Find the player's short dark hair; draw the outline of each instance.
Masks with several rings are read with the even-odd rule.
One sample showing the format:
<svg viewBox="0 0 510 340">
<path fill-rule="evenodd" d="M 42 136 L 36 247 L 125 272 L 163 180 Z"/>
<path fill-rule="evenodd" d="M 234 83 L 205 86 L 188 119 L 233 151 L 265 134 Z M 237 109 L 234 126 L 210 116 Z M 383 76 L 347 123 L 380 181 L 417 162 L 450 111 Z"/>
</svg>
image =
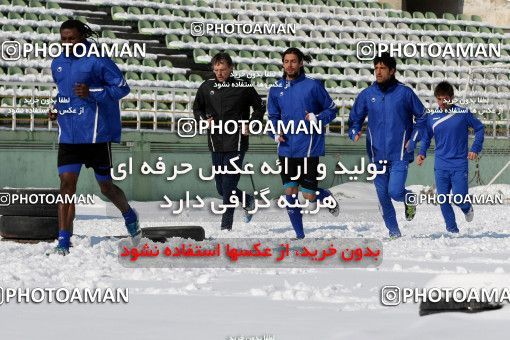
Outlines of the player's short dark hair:
<svg viewBox="0 0 510 340">
<path fill-rule="evenodd" d="M 454 95 L 454 89 L 452 85 L 448 82 L 446 81 L 442 81 L 435 87 L 434 91 L 434 95 L 435 97 L 442 96 L 446 96 L 453 97 Z"/>
<path fill-rule="evenodd" d="M 85 38 L 88 38 L 94 36 L 98 37 L 98 33 L 93 31 L 88 25 L 78 20 L 74 19 L 69 19 L 61 24 L 60 28 L 60 32 L 61 31 L 65 29 L 76 29 L 79 33 L 79 34 Z"/>
<path fill-rule="evenodd" d="M 224 52 L 220 52 L 218 53 L 212 57 L 211 61 L 211 65 L 213 65 L 213 66 L 219 63 L 226 63 L 229 67 L 233 66 L 233 62 L 231 57 L 228 53 Z"/>
<path fill-rule="evenodd" d="M 379 63 L 381 63 L 388 67 L 390 69 L 395 69 L 396 71 L 396 59 L 389 54 L 391 53 L 385 52 L 380 55 L 381 56 L 378 55 L 374 58 L 373 63 L 374 67 Z"/>
</svg>

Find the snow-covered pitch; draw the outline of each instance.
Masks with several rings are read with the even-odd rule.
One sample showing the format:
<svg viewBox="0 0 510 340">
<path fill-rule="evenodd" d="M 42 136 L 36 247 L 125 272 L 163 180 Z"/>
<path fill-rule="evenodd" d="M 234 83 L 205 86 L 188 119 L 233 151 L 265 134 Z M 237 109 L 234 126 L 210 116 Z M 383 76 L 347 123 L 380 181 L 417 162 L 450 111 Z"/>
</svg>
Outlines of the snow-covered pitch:
<svg viewBox="0 0 510 340">
<path fill-rule="evenodd" d="M 405 287 L 423 287 L 438 274 L 460 274 L 459 279 L 469 281 L 470 274 L 504 275 L 510 273 L 510 205 L 476 206 L 474 222 L 466 223 L 460 209 L 454 207 L 460 234 L 452 235 L 446 232 L 439 206 L 419 205 L 414 221 L 407 222 L 404 217 L 403 204 L 394 202 L 403 238 L 387 241 L 387 231 L 380 215 L 373 184 L 347 183 L 331 189 L 341 205 L 340 217 L 334 218 L 326 211 L 304 217 L 306 237 L 342 238 L 347 237 L 369 237 L 383 239 L 384 255 L 382 266 L 374 269 L 319 269 L 129 268 L 121 266 L 118 260 L 118 239 L 110 236 L 126 234 L 120 214 L 111 216 L 115 209 L 108 203 L 97 200 L 94 206 L 78 206 L 70 255 L 45 257 L 44 252 L 55 245 L 50 243 L 24 244 L 7 241 L 0 242 L 1 267 L 0 280 L 2 287 L 129 288 L 129 304 L 24 304 L 8 303 L 0 306 L 0 333 L 3 339 L 153 339 L 238 339 L 244 338 L 289 339 L 444 339 L 505 339 L 509 333 L 510 308 L 476 314 L 444 313 L 420 317 L 418 304 L 406 303 L 396 307 L 386 307 L 380 304 L 380 289 L 387 284 Z M 204 226 L 207 237 L 224 238 L 265 237 L 293 237 L 294 233 L 285 211 L 274 208 L 257 213 L 250 224 L 241 223 L 241 211 L 237 211 L 233 232 L 219 231 L 220 218 L 205 211 L 186 211 L 177 217 L 158 208 L 162 202 L 130 202 L 139 211 L 142 227 L 184 224 Z M 483 187 L 471 188 L 470 192 L 501 193 L 507 200 L 510 196 L 510 185 L 493 185 L 487 189 Z"/>
</svg>

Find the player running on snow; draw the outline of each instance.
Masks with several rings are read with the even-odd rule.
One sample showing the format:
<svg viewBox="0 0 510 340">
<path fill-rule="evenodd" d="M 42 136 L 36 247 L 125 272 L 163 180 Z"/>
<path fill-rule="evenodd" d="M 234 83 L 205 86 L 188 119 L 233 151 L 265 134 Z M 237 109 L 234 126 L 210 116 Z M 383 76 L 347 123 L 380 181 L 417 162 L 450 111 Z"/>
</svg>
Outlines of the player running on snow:
<svg viewBox="0 0 510 340">
<path fill-rule="evenodd" d="M 112 166 L 110 142 L 120 142 L 121 124 L 119 100 L 131 91 L 121 72 L 111 59 L 94 56 L 75 57 L 72 53 L 67 56 L 63 54 L 53 60 L 51 67 L 53 78 L 58 88 L 55 108 L 57 112 L 51 110 L 48 117 L 52 120 L 58 119 L 59 130 L 58 171 L 60 179 L 60 195 L 75 195 L 78 178 L 82 165 L 93 168 L 102 193 L 121 211 L 128 231 L 135 246 L 139 242 L 141 235 L 137 214 L 129 205 L 124 193 L 119 187 L 113 184 L 110 172 Z M 75 206 L 72 202 L 58 205 L 59 234 L 57 247 L 48 251 L 47 255 L 54 254 L 67 255 L 69 251 L 71 232 L 75 214 Z M 67 20 L 60 27 L 61 42 L 72 44 L 83 43 L 88 50 L 91 44 L 87 39 L 95 34 L 89 26 L 77 20 Z"/>
<path fill-rule="evenodd" d="M 296 48 L 289 48 L 283 53 L 282 58 L 284 73 L 283 78 L 278 81 L 276 86 L 271 88 L 268 95 L 268 116 L 275 128 L 280 120 L 286 125 L 292 120 L 297 127 L 300 121 L 313 122 L 321 122 L 323 126 L 329 124 L 336 116 L 338 110 L 321 81 L 305 76 L 303 62 L 311 59 Z M 334 200 L 336 206 L 329 211 L 336 217 L 339 213 L 338 203 L 334 198 L 329 190 L 318 188 L 318 173 L 319 157 L 324 155 L 325 149 L 325 140 L 324 133 L 317 133 L 306 133 L 270 135 L 278 144 L 278 155 L 283 170 L 286 160 L 288 165 L 288 172 L 282 171 L 281 176 L 285 191 L 285 199 L 291 205 L 295 204 L 297 199 L 299 185 L 304 197 L 313 205 L 328 197 Z M 305 238 L 304 234 L 301 207 L 286 207 L 289 217 L 298 239 Z M 301 176 L 296 179 L 290 179 L 297 176 L 299 166 L 301 170 Z M 307 173 L 302 172 L 307 162 Z"/>
</svg>

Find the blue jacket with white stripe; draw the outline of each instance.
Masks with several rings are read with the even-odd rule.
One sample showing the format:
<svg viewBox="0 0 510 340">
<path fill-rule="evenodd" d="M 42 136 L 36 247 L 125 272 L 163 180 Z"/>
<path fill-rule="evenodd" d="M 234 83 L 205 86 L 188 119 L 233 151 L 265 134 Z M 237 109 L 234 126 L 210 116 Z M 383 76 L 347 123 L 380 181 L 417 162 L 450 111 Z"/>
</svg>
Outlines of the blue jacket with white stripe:
<svg viewBox="0 0 510 340">
<path fill-rule="evenodd" d="M 376 82 L 361 92 L 356 99 L 350 112 L 349 121 L 349 135 L 352 140 L 361 129 L 366 117 L 368 116 L 368 126 L 366 134 L 367 152 L 372 163 L 381 160 L 393 161 L 402 160 L 413 161 L 414 155 L 413 142 L 406 150 L 405 145 L 410 139 L 417 141 L 421 139 L 421 135 L 426 123 L 426 117 L 425 108 L 412 89 L 395 80 L 384 92 Z M 417 121 L 413 124 L 413 116 Z"/>
<path fill-rule="evenodd" d="M 304 121 L 309 133 L 302 132 L 283 134 L 285 141 L 278 144 L 278 155 L 285 157 L 298 158 L 323 156 L 325 152 L 325 126 L 335 119 L 338 109 L 321 81 L 307 76 L 303 72 L 295 79 L 290 81 L 282 77 L 276 85 L 270 88 L 268 96 L 268 102 L 267 106 L 269 119 L 275 128 L 278 126 L 278 121 L 282 121 L 286 127 L 292 120 L 296 131 L 300 121 Z M 308 129 L 310 123 L 305 120 L 306 112 L 315 114 L 318 122 L 320 121 L 322 125 L 322 133 L 318 133 L 312 129 Z M 274 139 L 274 133 L 268 133 Z"/>
<path fill-rule="evenodd" d="M 435 169 L 445 170 L 468 169 L 468 127 L 474 128 L 475 138 L 470 151 L 479 154 L 482 150 L 484 138 L 484 124 L 472 114 L 468 109 L 453 105 L 450 109 L 445 112 L 438 109 L 427 116 L 426 133 L 423 134 L 419 154 L 426 156 L 426 151 L 430 147 L 431 139 L 435 138 Z"/>
<path fill-rule="evenodd" d="M 131 91 L 120 70 L 111 59 L 106 57 L 88 56 L 79 57 L 71 56 L 67 57 L 63 54 L 53 60 L 51 67 L 53 79 L 58 88 L 55 107 L 58 112 L 57 116 L 59 128 L 59 143 L 78 144 L 84 144 L 108 142 L 120 142 L 121 130 L 120 106 L 119 100 Z M 89 96 L 83 99 L 74 94 L 74 86 L 79 83 L 89 86 Z M 85 46 L 89 47 L 91 43 L 87 42 Z"/>
</svg>

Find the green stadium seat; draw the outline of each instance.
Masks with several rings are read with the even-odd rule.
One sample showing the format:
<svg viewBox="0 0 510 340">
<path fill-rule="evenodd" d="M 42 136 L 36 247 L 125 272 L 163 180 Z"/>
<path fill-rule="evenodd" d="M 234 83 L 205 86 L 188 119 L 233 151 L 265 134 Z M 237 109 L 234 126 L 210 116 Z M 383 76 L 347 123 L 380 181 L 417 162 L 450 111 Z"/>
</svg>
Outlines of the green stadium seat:
<svg viewBox="0 0 510 340">
<path fill-rule="evenodd" d="M 450 28 L 451 31 L 463 31 L 461 27 L 458 25 L 451 25 Z"/>
<path fill-rule="evenodd" d="M 240 63 L 236 65 L 236 70 L 241 71 L 251 71 L 251 70 L 250 66 L 244 63 Z"/>
<path fill-rule="evenodd" d="M 37 15 L 33 13 L 27 13 L 29 12 L 25 13 L 24 14 L 23 16 L 25 20 L 32 20 L 37 21 L 39 20 Z"/>
<path fill-rule="evenodd" d="M 143 31 L 149 29 L 150 29 L 154 28 L 153 27 L 150 21 L 146 20 L 139 20 L 138 23 L 138 31 L 141 33 L 148 33 Z"/>
<path fill-rule="evenodd" d="M 128 58 L 127 60 L 127 64 L 130 65 L 140 66 L 141 64 L 139 60 L 140 59 L 134 58 Z"/>
<path fill-rule="evenodd" d="M 434 37 L 434 41 L 441 44 L 442 43 L 447 43 L 446 39 L 442 36 L 439 35 Z"/>
<path fill-rule="evenodd" d="M 159 102 L 157 104 L 157 109 L 160 110 L 169 110 L 169 108 L 165 103 Z"/>
<path fill-rule="evenodd" d="M 199 75 L 195 74 L 191 74 L 189 77 L 189 81 L 192 82 L 198 82 L 202 83 L 204 81 L 202 77 Z"/>
<path fill-rule="evenodd" d="M 174 42 L 180 41 L 179 37 L 177 35 L 173 34 L 167 34 L 165 37 L 167 47 L 171 48 L 170 44 Z"/>
<path fill-rule="evenodd" d="M 124 9 L 122 7 L 118 6 L 113 6 L 111 9 L 111 15 L 114 20 L 116 19 L 116 15 L 126 13 Z"/>
<path fill-rule="evenodd" d="M 174 16 L 181 17 L 187 17 L 187 13 L 185 11 L 178 9 L 177 9 L 173 11 Z"/>
<path fill-rule="evenodd" d="M 142 11 L 143 14 L 148 15 L 157 15 L 157 13 L 155 9 L 148 7 L 144 7 Z"/>
<path fill-rule="evenodd" d="M 226 43 L 225 42 L 222 37 L 216 36 L 215 36 L 211 38 L 211 43 L 214 44 L 218 44 L 222 45 Z"/>
<path fill-rule="evenodd" d="M 229 37 L 226 39 L 226 43 L 229 44 L 235 45 L 239 45 L 239 43 L 238 39 L 231 37 Z"/>
<path fill-rule="evenodd" d="M 205 18 L 208 19 L 212 20 L 216 20 L 220 19 L 216 13 L 212 12 L 207 12 Z"/>
<path fill-rule="evenodd" d="M 55 20 L 51 15 L 47 14 L 39 14 L 39 20 L 42 21 L 55 21 Z"/>
<path fill-rule="evenodd" d="M 431 12 L 426 12 L 425 14 L 425 18 L 430 19 L 437 19 L 437 17 L 435 13 Z"/>
<path fill-rule="evenodd" d="M 345 88 L 351 88 L 353 87 L 353 83 L 349 81 L 345 80 L 342 80 L 340 83 L 340 87 Z"/>
<path fill-rule="evenodd" d="M 24 70 L 24 74 L 27 75 L 39 75 L 39 71 L 37 69 L 29 67 L 26 67 Z"/>
<path fill-rule="evenodd" d="M 270 72 L 280 72 L 281 70 L 282 69 L 278 66 L 273 64 L 269 64 L 268 66 L 267 64 L 267 71 Z"/>
<path fill-rule="evenodd" d="M 194 49 L 193 52 L 193 57 L 195 62 L 198 63 L 206 63 L 208 62 L 198 60 L 197 58 L 203 56 L 207 56 L 207 54 L 204 50 L 200 49 Z"/>
<path fill-rule="evenodd" d="M 158 66 L 155 60 L 151 59 L 143 59 L 143 63 L 142 61 L 143 66 L 152 67 L 158 67 Z"/>
<path fill-rule="evenodd" d="M 0 106 L 5 107 L 11 107 L 13 106 L 13 102 L 12 98 L 2 98 L 0 104 L 1 102 Z"/>
<path fill-rule="evenodd" d="M 481 22 L 482 20 L 482 18 L 480 16 L 476 15 L 472 15 L 471 18 L 472 22 L 473 21 Z"/>
<path fill-rule="evenodd" d="M 327 73 L 324 69 L 323 67 L 312 67 L 312 73 L 317 74 L 325 74 Z"/>
<path fill-rule="evenodd" d="M 172 15 L 172 11 L 170 9 L 166 8 L 160 8 L 157 10 L 157 14 L 161 16 L 170 16 Z"/>
<path fill-rule="evenodd" d="M 468 21 L 470 20 L 470 16 L 469 16 L 462 14 L 457 14 L 456 18 L 458 19 L 456 20 L 461 20 Z"/>
<path fill-rule="evenodd" d="M 141 77 L 142 80 L 154 81 L 156 80 L 153 74 L 151 73 L 146 72 L 142 72 Z"/>
<path fill-rule="evenodd" d="M 493 27 L 492 29 L 492 33 L 504 35 L 505 34 L 504 30 L 498 27 Z"/>
<path fill-rule="evenodd" d="M 141 79 L 140 78 L 139 75 L 135 72 L 128 71 L 130 72 L 126 72 L 125 76 L 127 80 L 133 80 L 137 81 Z"/>
<path fill-rule="evenodd" d="M 455 36 L 449 36 L 447 39 L 448 42 L 454 44 L 460 43 L 461 42 L 459 38 Z"/>
<path fill-rule="evenodd" d="M 46 8 L 49 9 L 60 9 L 60 7 L 58 3 L 52 2 L 47 2 L 46 4 Z"/>
<path fill-rule="evenodd" d="M 116 39 L 116 37 L 115 33 L 109 30 L 104 30 L 103 32 L 102 30 L 102 34 L 101 32 L 103 38 Z"/>
<path fill-rule="evenodd" d="M 172 76 L 172 80 L 175 81 L 187 81 L 187 79 L 185 75 L 183 74 L 173 74 Z"/>
<path fill-rule="evenodd" d="M 52 34 L 52 32 L 50 28 L 42 26 L 39 26 L 36 31 L 37 33 L 47 35 Z"/>
<path fill-rule="evenodd" d="M 23 75 L 23 70 L 19 67 L 15 66 L 11 66 L 7 68 L 7 74 L 10 75 Z"/>
<path fill-rule="evenodd" d="M 128 14 L 138 15 L 142 15 L 142 10 L 141 12 L 140 8 L 131 6 L 129 7 L 128 8 Z"/>
<path fill-rule="evenodd" d="M 440 24 L 439 26 L 438 24 L 438 31 L 450 31 L 450 27 L 449 26 L 444 24 Z"/>
<path fill-rule="evenodd" d="M 12 5 L 15 6 L 19 6 L 26 7 L 27 5 L 27 3 L 25 1 L 21 0 L 12 0 Z"/>
<path fill-rule="evenodd" d="M 266 59 L 267 57 L 267 56 L 264 52 L 260 51 L 254 51 L 253 53 L 253 57 L 256 58 L 261 58 Z"/>
<path fill-rule="evenodd" d="M 236 21 L 236 19 L 232 14 L 228 13 L 222 13 L 221 15 L 221 19 L 225 21 Z"/>
<path fill-rule="evenodd" d="M 421 12 L 413 12 L 412 15 L 413 18 L 418 19 L 424 19 L 425 17 L 423 13 Z"/>
<path fill-rule="evenodd" d="M 350 8 L 354 8 L 354 5 L 349 1 L 341 1 L 340 7 Z"/>
<path fill-rule="evenodd" d="M 479 32 L 477 28 L 473 26 L 466 26 L 466 31 L 472 33 L 477 33 Z"/>
<path fill-rule="evenodd" d="M 269 40 L 265 39 L 259 39 L 258 41 L 258 45 L 261 46 L 272 46 L 271 42 Z"/>
<path fill-rule="evenodd" d="M 21 25 L 19 31 L 22 33 L 34 33 L 34 29 L 30 26 L 25 25 Z"/>
<path fill-rule="evenodd" d="M 400 14 L 401 19 L 402 18 L 406 18 L 411 19 L 413 18 L 412 14 L 406 11 L 402 11 Z"/>
<path fill-rule="evenodd" d="M 23 20 L 23 16 L 19 13 L 15 12 L 9 12 L 7 17 L 9 18 L 7 19 L 16 20 Z"/>
<path fill-rule="evenodd" d="M 451 13 L 443 13 L 443 19 L 452 20 L 456 20 L 455 15 L 454 15 Z"/>
<path fill-rule="evenodd" d="M 335 67 L 329 67 L 328 70 L 328 74 L 333 75 L 341 75 L 343 74 L 339 68 Z"/>
<path fill-rule="evenodd" d="M 3 25 L 2 27 L 2 31 L 11 32 L 17 32 L 18 30 L 15 26 L 11 25 Z"/>
<path fill-rule="evenodd" d="M 359 81 L 357 82 L 356 83 L 356 87 L 360 89 L 362 89 L 366 88 L 370 86 L 367 82 L 363 81 Z"/>
<path fill-rule="evenodd" d="M 180 103 L 175 103 L 175 110 L 178 111 L 187 111 L 186 104 Z"/>
<path fill-rule="evenodd" d="M 172 81 L 172 78 L 166 73 L 158 73 L 156 77 L 158 79 L 156 80 L 165 81 L 170 81 L 168 82 Z"/>
<path fill-rule="evenodd" d="M 154 108 L 154 106 L 153 102 L 141 101 L 140 104 L 140 110 L 149 111 L 153 110 Z"/>
<path fill-rule="evenodd" d="M 166 29 L 168 28 L 165 22 L 160 20 L 155 20 L 153 24 L 153 28 L 158 29 Z"/>
<path fill-rule="evenodd" d="M 436 31 L 437 29 L 438 28 L 434 25 L 430 24 L 425 24 L 423 27 L 424 30 L 431 31 Z"/>
<path fill-rule="evenodd" d="M 420 24 L 414 23 L 412 23 L 410 28 L 413 30 L 417 30 L 419 31 L 423 30 L 422 26 Z"/>
<path fill-rule="evenodd" d="M 203 18 L 200 12 L 193 11 L 189 11 L 191 12 L 188 12 L 188 17 L 190 18 L 203 19 Z"/>
<path fill-rule="evenodd" d="M 310 49 L 315 48 L 320 48 L 320 46 L 316 43 L 312 41 L 310 42 L 305 42 L 305 47 L 308 48 L 312 48 Z"/>
</svg>

